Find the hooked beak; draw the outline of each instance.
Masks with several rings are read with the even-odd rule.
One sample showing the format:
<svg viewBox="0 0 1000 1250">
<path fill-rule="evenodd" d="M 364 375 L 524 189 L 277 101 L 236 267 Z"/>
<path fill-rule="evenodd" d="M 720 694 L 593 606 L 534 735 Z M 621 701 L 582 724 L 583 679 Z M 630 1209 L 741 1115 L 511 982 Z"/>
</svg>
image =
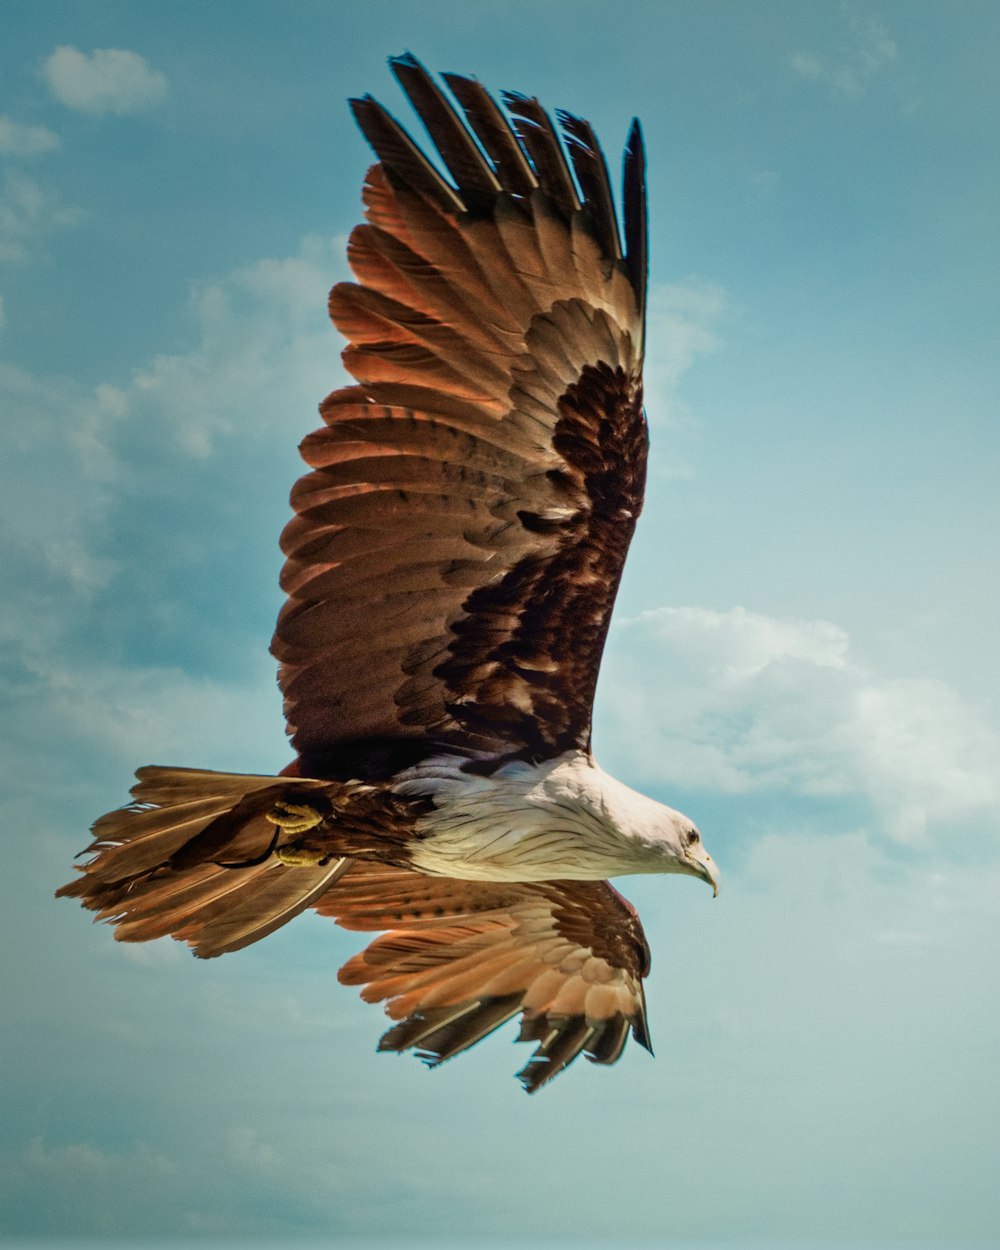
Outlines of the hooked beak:
<svg viewBox="0 0 1000 1250">
<path fill-rule="evenodd" d="M 717 868 L 711 857 L 706 853 L 704 858 L 689 856 L 689 860 L 695 874 L 712 886 L 713 890 L 713 897 L 717 897 L 719 889 L 719 880 Z"/>
</svg>

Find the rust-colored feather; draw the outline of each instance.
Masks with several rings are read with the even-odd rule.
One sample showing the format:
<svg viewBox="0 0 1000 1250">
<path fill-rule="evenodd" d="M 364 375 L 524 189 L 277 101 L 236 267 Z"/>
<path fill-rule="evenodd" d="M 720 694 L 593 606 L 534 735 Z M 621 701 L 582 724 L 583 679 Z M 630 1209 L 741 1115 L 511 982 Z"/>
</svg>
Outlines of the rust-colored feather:
<svg viewBox="0 0 1000 1250">
<path fill-rule="evenodd" d="M 642 979 L 648 969 L 648 948 L 634 909 L 606 882 L 487 883 L 425 877 L 409 871 L 372 864 L 357 864 L 312 905 L 347 929 L 385 932 L 341 969 L 341 982 L 361 987 L 366 1002 L 385 1001 L 387 1014 L 397 1022 L 382 1038 L 379 1049 L 413 1050 L 432 1066 L 474 1044 L 520 1012 L 522 1016 L 520 1039 L 539 1043 L 519 1079 L 533 1093 L 582 1053 L 595 1063 L 608 1064 L 620 1057 L 629 1030 L 648 1049 Z"/>
<path fill-rule="evenodd" d="M 380 163 L 368 175 L 365 192 L 368 221 L 353 232 L 348 253 L 358 281 L 333 288 L 330 315 L 349 340 L 343 359 L 358 383 L 333 394 L 322 407 L 326 425 L 303 443 L 303 455 L 315 468 L 292 493 L 297 515 L 284 533 L 286 604 L 274 637 L 290 731 L 306 774 L 358 737 L 416 738 L 477 755 L 550 757 L 572 747 L 588 749 L 594 687 L 611 610 L 643 492 L 646 435 L 641 406 L 641 354 L 645 269 L 641 153 L 637 131 L 630 137 L 625 239 L 642 254 L 624 256 L 606 165 L 592 128 L 582 119 L 560 113 L 569 161 L 548 113 L 532 98 L 507 94 L 509 121 L 483 87 L 469 78 L 447 78 L 465 119 L 416 59 L 407 54 L 391 64 L 452 177 L 449 184 L 395 120 L 370 97 L 352 104 Z"/>
</svg>

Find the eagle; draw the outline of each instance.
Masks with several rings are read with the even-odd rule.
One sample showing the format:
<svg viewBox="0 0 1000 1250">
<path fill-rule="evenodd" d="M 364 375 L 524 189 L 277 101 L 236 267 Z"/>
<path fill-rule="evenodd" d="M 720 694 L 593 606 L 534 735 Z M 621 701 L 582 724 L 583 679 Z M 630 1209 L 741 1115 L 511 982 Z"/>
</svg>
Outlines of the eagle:
<svg viewBox="0 0 1000 1250">
<path fill-rule="evenodd" d="M 444 74 L 445 90 L 408 52 L 389 63 L 440 157 L 435 163 L 370 94 L 349 103 L 377 159 L 363 182 L 364 218 L 346 247 L 355 280 L 334 286 L 328 304 L 354 384 L 335 390 L 320 407 L 323 425 L 300 445 L 308 470 L 291 491 L 293 515 L 282 536 L 284 601 L 272 643 L 295 760 L 274 777 L 159 766 L 140 767 L 129 804 L 98 819 L 77 876 L 57 894 L 77 898 L 128 943 L 171 935 L 205 958 L 244 948 L 311 908 L 349 930 L 379 934 L 340 970 L 339 979 L 384 1006 L 392 1022 L 378 1049 L 414 1052 L 432 1066 L 462 1052 L 516 1016 L 533 1053 L 518 1078 L 533 1093 L 581 1054 L 601 1065 L 617 1061 L 629 1035 L 649 1049 L 644 990 L 650 952 L 636 911 L 607 881 L 624 873 L 681 873 L 717 885 L 716 868 L 693 821 L 604 773 L 592 754 L 592 709 L 601 658 L 626 555 L 643 501 L 648 440 L 641 390 L 647 282 L 645 158 L 641 127 L 633 120 L 625 148 L 621 230 L 605 158 L 590 123 L 561 110 L 555 123 L 535 98 L 509 91 L 498 104 L 476 78 Z"/>
</svg>

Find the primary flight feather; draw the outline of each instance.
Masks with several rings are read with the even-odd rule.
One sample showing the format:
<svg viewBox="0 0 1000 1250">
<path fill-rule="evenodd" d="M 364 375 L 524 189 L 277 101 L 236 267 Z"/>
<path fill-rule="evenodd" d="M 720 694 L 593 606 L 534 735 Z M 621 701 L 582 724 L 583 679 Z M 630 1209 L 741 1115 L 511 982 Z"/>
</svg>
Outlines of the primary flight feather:
<svg viewBox="0 0 1000 1250">
<path fill-rule="evenodd" d="M 330 316 L 348 341 L 342 359 L 356 382 L 331 394 L 320 408 L 325 425 L 301 444 L 310 470 L 291 492 L 295 515 L 282 537 L 286 599 L 272 642 L 295 759 L 277 778 L 151 766 L 139 770 L 131 804 L 96 821 L 90 859 L 60 894 L 77 897 L 128 942 L 172 935 L 206 957 L 242 948 L 311 907 L 346 928 L 382 933 L 340 970 L 340 979 L 385 1006 L 394 1023 L 379 1045 L 440 1063 L 520 1014 L 520 1038 L 537 1044 L 519 1079 L 533 1092 L 580 1054 L 605 1065 L 618 1059 L 629 1033 L 648 1047 L 643 986 L 650 956 L 637 914 L 605 878 L 626 873 L 687 873 L 716 885 L 716 871 L 691 820 L 604 774 L 591 753 L 592 708 L 600 661 L 628 547 L 642 505 L 648 445 L 642 398 L 647 249 L 644 154 L 639 123 L 632 123 L 624 161 L 623 230 L 619 228 L 605 160 L 589 123 L 559 112 L 559 131 L 535 99 L 505 93 L 506 114 L 475 79 L 444 75 L 458 110 L 419 63 L 407 54 L 390 62 L 451 178 L 442 175 L 394 118 L 369 95 L 350 104 L 378 159 L 363 185 L 367 220 L 351 234 L 347 253 L 356 281 L 332 289 Z"/>
</svg>

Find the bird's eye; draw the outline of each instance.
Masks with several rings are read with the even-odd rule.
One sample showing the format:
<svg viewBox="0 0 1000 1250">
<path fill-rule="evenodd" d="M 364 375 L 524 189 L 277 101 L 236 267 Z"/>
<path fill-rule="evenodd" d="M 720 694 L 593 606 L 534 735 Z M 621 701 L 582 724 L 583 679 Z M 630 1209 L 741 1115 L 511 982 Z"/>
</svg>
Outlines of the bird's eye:
<svg viewBox="0 0 1000 1250">
<path fill-rule="evenodd" d="M 693 829 L 688 831 L 687 836 L 687 841 L 689 845 L 694 845 L 700 841 L 700 836 L 697 830 Z"/>
</svg>

